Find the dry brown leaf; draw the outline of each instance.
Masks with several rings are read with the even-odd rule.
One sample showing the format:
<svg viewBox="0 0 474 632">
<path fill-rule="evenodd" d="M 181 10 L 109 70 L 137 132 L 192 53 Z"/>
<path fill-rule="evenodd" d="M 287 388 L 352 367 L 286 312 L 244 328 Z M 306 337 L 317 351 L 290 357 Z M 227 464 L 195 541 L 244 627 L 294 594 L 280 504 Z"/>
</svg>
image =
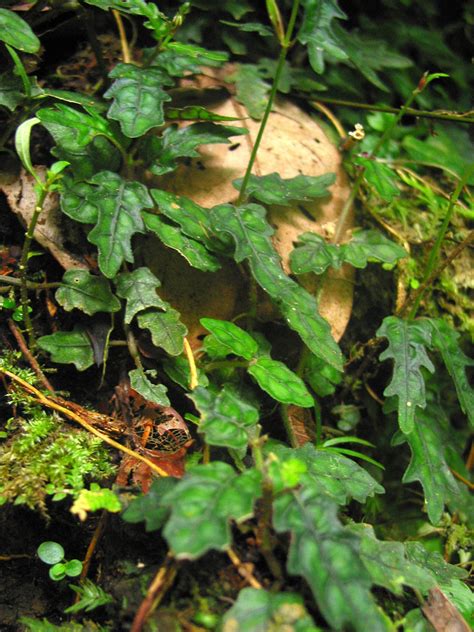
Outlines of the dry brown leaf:
<svg viewBox="0 0 474 632">
<path fill-rule="evenodd" d="M 428 598 L 422 608 L 423 613 L 434 628 L 436 632 L 470 632 L 470 628 L 460 613 L 439 588 L 435 587 L 434 589 L 430 590 Z"/>
<path fill-rule="evenodd" d="M 301 174 L 315 176 L 331 172 L 336 173 L 336 182 L 330 189 L 332 196 L 304 205 L 305 213 L 296 207 L 270 207 L 268 218 L 275 229 L 274 244 L 282 259 L 282 265 L 287 273 L 289 255 L 298 236 L 304 232 L 313 231 L 325 236 L 331 236 L 350 191 L 348 179 L 342 167 L 340 154 L 318 123 L 293 103 L 277 100 L 275 110 L 270 116 L 253 172 L 258 176 L 276 172 L 283 178 L 290 178 Z M 198 346 L 198 336 L 204 333 L 198 319 L 205 316 L 224 319 L 230 319 L 245 309 L 246 284 L 243 275 L 235 265 L 229 263 L 217 274 L 204 273 L 190 268 L 183 258 L 162 247 L 156 238 L 152 238 L 152 246 L 146 250 L 147 264 L 163 282 L 163 296 L 181 312 L 183 320 L 188 327 L 190 341 L 193 347 Z M 233 145 L 205 145 L 199 151 L 200 157 L 180 166 L 174 173 L 151 180 L 153 185 L 190 198 L 202 206 L 209 208 L 218 204 L 236 201 L 238 193 L 232 185 L 233 180 L 243 176 L 260 124 L 248 117 L 243 107 L 231 98 L 210 109 L 221 115 L 247 118 L 233 123 L 249 129 L 248 136 L 236 137 Z M 353 269 L 348 266 L 338 271 L 331 271 L 324 279 L 320 302 L 320 312 L 329 322 L 336 341 L 342 337 L 350 317 L 353 297 Z M 299 279 L 310 292 L 316 292 L 318 280 L 314 274 Z M 269 302 L 265 300 L 258 315 L 270 318 L 275 315 Z M 352 228 L 353 215 L 348 218 L 346 230 Z"/>
</svg>

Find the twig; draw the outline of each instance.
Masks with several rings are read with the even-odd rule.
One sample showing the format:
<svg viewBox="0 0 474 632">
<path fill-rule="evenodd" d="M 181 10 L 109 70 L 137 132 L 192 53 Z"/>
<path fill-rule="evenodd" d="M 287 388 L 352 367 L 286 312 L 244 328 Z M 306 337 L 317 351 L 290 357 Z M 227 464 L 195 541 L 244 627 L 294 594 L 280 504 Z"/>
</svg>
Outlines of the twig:
<svg viewBox="0 0 474 632">
<path fill-rule="evenodd" d="M 312 101 L 311 105 L 323 113 L 327 117 L 334 127 L 339 135 L 342 140 L 346 137 L 346 133 L 342 125 L 335 115 L 333 114 L 331 110 L 318 101 Z"/>
<path fill-rule="evenodd" d="M 131 61 L 130 49 L 129 48 L 125 30 L 123 23 L 122 18 L 120 14 L 117 10 L 112 10 L 117 26 L 119 33 L 122 52 L 123 62 L 126 63 L 130 63 Z"/>
<path fill-rule="evenodd" d="M 437 111 L 419 110 L 412 108 L 407 108 L 404 112 L 404 116 L 412 116 L 422 118 L 428 118 L 432 119 L 453 121 L 471 124 L 474 123 L 474 110 L 462 113 Z M 400 114 L 400 109 L 388 106 L 380 106 L 372 104 L 355 102 L 346 100 L 321 96 L 317 95 L 317 100 L 322 103 L 325 103 L 358 109 L 391 113 L 396 114 Z"/>
<path fill-rule="evenodd" d="M 250 586 L 256 589 L 262 589 L 263 587 L 261 583 L 256 579 L 248 568 L 239 558 L 230 546 L 226 551 L 231 561 L 234 565 L 241 576 L 248 582 Z"/>
<path fill-rule="evenodd" d="M 163 564 L 158 571 L 148 589 L 146 595 L 136 613 L 130 632 L 141 632 L 148 618 L 159 604 L 162 599 L 173 582 L 178 569 L 178 564 L 175 558 L 170 554 L 168 554 Z"/>
<path fill-rule="evenodd" d="M 108 512 L 104 510 L 101 514 L 100 518 L 87 549 L 85 557 L 83 562 L 82 569 L 79 580 L 82 582 L 87 576 L 92 559 L 98 544 L 104 532 L 108 518 Z M 75 604 L 80 599 L 80 595 L 76 594 Z"/>
<path fill-rule="evenodd" d="M 54 289 L 59 288 L 62 284 L 59 282 L 51 282 L 39 283 L 28 281 L 27 280 L 26 285 L 27 289 L 31 290 L 50 289 Z M 22 285 L 22 281 L 18 278 L 6 275 L 0 275 L 0 282 L 7 285 L 20 287 Z"/>
<path fill-rule="evenodd" d="M 99 431 L 77 414 L 47 397 L 37 389 L 23 379 L 6 369 L 0 368 L 0 372 L 6 375 L 19 384 L 28 392 L 33 394 L 38 402 L 47 407 L 53 409 L 76 422 L 91 433 L 98 437 L 103 441 L 118 450 L 125 453 L 130 456 L 145 463 L 155 472 L 161 476 L 166 477 L 168 476 L 167 472 L 145 457 L 137 452 L 132 450 L 112 439 L 105 434 Z"/>
<path fill-rule="evenodd" d="M 44 374 L 39 364 L 29 349 L 22 334 L 11 319 L 8 319 L 8 326 L 10 330 L 15 338 L 20 349 L 25 358 L 28 362 L 40 381 L 47 390 L 54 392 L 54 388 Z"/>
<path fill-rule="evenodd" d="M 189 386 L 190 390 L 194 390 L 198 385 L 198 377 L 196 365 L 192 349 L 187 338 L 185 336 L 184 341 L 184 350 L 188 361 L 190 372 L 190 379 Z"/>
<path fill-rule="evenodd" d="M 469 488 L 472 492 L 474 489 L 474 484 L 470 481 L 464 477 L 455 470 L 453 468 L 449 468 L 454 477 L 456 478 Z"/>
</svg>

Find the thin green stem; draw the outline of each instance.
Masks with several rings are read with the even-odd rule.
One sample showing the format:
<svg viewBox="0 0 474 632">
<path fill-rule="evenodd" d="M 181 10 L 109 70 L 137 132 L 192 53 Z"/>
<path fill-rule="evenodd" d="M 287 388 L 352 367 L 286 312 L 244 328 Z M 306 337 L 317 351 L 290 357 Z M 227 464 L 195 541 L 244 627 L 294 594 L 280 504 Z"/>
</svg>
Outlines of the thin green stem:
<svg viewBox="0 0 474 632">
<path fill-rule="evenodd" d="M 251 174 L 263 136 L 269 116 L 271 112 L 278 88 L 279 83 L 283 70 L 287 54 L 291 44 L 290 42 L 295 23 L 299 5 L 299 0 L 293 1 L 292 11 L 288 26 L 279 56 L 275 75 L 269 97 L 256 139 L 254 144 L 252 150 L 245 174 L 242 183 L 237 203 L 237 205 L 242 204 L 245 200 L 246 191 Z"/>
<path fill-rule="evenodd" d="M 25 94 L 28 99 L 31 98 L 31 82 L 28 76 L 25 68 L 19 56 L 14 49 L 10 45 L 6 44 L 6 47 L 13 61 L 19 75 L 22 81 Z"/>
<path fill-rule="evenodd" d="M 435 268 L 444 239 L 458 199 L 466 183 L 474 171 L 474 163 L 472 163 L 458 183 L 450 199 L 447 211 L 439 231 L 434 245 L 429 257 L 421 285 L 425 286 L 426 282 L 431 276 Z M 415 301 L 409 314 L 409 319 L 414 319 L 422 299 L 424 292 L 420 292 Z"/>
<path fill-rule="evenodd" d="M 414 108 L 406 107 L 404 111 L 404 116 L 411 116 L 421 118 L 426 118 L 438 120 L 444 120 L 470 124 L 474 123 L 473 110 L 465 113 L 443 112 L 424 110 L 418 110 Z M 400 108 L 364 103 L 355 102 L 342 99 L 332 98 L 318 95 L 315 100 L 319 102 L 346 107 L 353 109 L 358 109 L 396 114 L 400 113 Z"/>
<path fill-rule="evenodd" d="M 28 288 L 27 274 L 28 260 L 31 245 L 33 238 L 36 225 L 43 208 L 44 203 L 48 192 L 48 183 L 44 183 L 39 189 L 35 208 L 26 233 L 19 265 L 20 281 L 20 298 L 23 318 L 28 338 L 30 350 L 34 349 L 36 342 L 32 322 L 28 311 L 29 307 Z"/>
<path fill-rule="evenodd" d="M 62 283 L 58 282 L 51 282 L 39 283 L 27 281 L 27 289 L 31 290 L 52 289 L 56 289 L 61 287 Z M 0 275 L 0 284 L 4 284 L 10 286 L 16 286 L 20 287 L 22 285 L 22 281 L 18 278 L 5 275 Z"/>
</svg>

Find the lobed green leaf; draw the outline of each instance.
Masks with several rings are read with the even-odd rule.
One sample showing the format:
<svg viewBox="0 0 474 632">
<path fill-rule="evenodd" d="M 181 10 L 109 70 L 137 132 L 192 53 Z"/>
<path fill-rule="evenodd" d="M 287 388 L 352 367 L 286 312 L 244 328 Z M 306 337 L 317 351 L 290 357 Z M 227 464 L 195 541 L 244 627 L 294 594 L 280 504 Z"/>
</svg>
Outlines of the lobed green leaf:
<svg viewBox="0 0 474 632">
<path fill-rule="evenodd" d="M 431 345 L 431 329 L 428 323 L 421 321 L 404 321 L 394 316 L 390 316 L 385 318 L 376 335 L 387 338 L 390 346 L 379 356 L 380 360 L 391 358 L 394 362 L 392 382 L 385 388 L 384 396 L 398 396 L 398 419 L 400 428 L 405 435 L 414 431 L 416 408 L 422 408 L 426 407 L 425 388 L 425 381 L 421 370 L 422 366 L 433 373 L 435 369 L 425 349 Z"/>
<path fill-rule="evenodd" d="M 157 293 L 157 289 L 161 284 L 158 278 L 146 267 L 140 267 L 132 271 L 119 274 L 115 280 L 117 293 L 119 297 L 126 299 L 125 323 L 129 324 L 136 314 L 149 308 L 154 307 L 165 310 L 167 309 L 168 305 Z"/>
<path fill-rule="evenodd" d="M 115 138 L 115 135 L 108 121 L 99 114 L 94 107 L 87 107 L 87 113 L 61 103 L 57 103 L 53 107 L 45 108 L 38 110 L 37 116 L 47 129 L 51 128 L 54 129 L 58 126 L 70 129 L 69 144 L 74 143 L 73 149 L 84 147 L 93 141 L 95 137 L 102 135 L 109 138 Z"/>
<path fill-rule="evenodd" d="M 115 312 L 121 309 L 120 301 L 113 294 L 110 288 L 109 282 L 105 278 L 91 275 L 88 270 L 80 269 L 70 269 L 64 273 L 61 286 L 56 292 L 55 297 L 58 302 L 66 311 L 70 311 L 74 309 L 79 309 L 89 315 L 92 315 L 98 312 Z"/>
<path fill-rule="evenodd" d="M 460 404 L 463 411 L 467 416 L 471 425 L 474 426 L 474 391 L 469 383 L 466 372 L 467 367 L 474 365 L 474 361 L 465 355 L 460 347 L 458 342 L 460 335 L 445 322 L 441 319 L 428 319 L 432 329 L 432 344 L 441 354 L 445 365 L 454 383 Z"/>
<path fill-rule="evenodd" d="M 316 198 L 328 196 L 330 193 L 327 188 L 335 183 L 335 174 L 330 173 L 319 176 L 311 176 L 299 175 L 293 178 L 284 179 L 277 173 L 272 173 L 267 175 L 261 176 L 250 175 L 246 191 L 246 195 L 266 204 L 272 204 L 284 206 L 288 206 L 297 201 L 311 201 Z M 239 192 L 243 181 L 243 177 L 233 181 L 234 186 Z"/>
<path fill-rule="evenodd" d="M 290 254 L 290 263 L 292 271 L 296 274 L 304 274 L 310 272 L 321 274 L 329 267 L 339 268 L 346 262 L 357 268 L 365 268 L 369 261 L 378 261 L 391 264 L 408 255 L 402 247 L 386 238 L 383 234 L 375 230 L 361 230 L 355 232 L 350 242 L 339 244 L 328 243 L 323 237 L 315 233 L 304 233 L 298 237 L 296 248 Z"/>
<path fill-rule="evenodd" d="M 161 127 L 164 123 L 164 113 L 163 104 L 172 98 L 165 92 L 164 88 L 173 85 L 173 81 L 162 70 L 155 68 L 141 68 L 135 65 L 120 63 L 108 75 L 115 80 L 112 85 L 103 96 L 107 99 L 114 99 L 108 111 L 108 117 L 119 122 L 123 133 L 130 138 L 137 138 L 143 136 L 146 132 L 155 127 Z"/>
<path fill-rule="evenodd" d="M 89 338 L 83 328 L 77 327 L 72 332 L 56 332 L 50 335 L 43 336 L 38 339 L 38 346 L 51 354 L 51 358 L 53 362 L 62 363 L 73 363 L 78 371 L 82 371 L 88 368 L 94 364 L 94 358 L 92 346 Z"/>
<path fill-rule="evenodd" d="M 162 532 L 169 545 L 173 554 L 179 559 L 196 559 L 211 549 L 223 550 L 231 545 L 230 519 L 241 522 L 252 516 L 254 503 L 261 494 L 261 474 L 252 468 L 238 475 L 227 463 L 215 461 L 205 465 L 198 465 L 190 469 L 180 481 L 162 499 L 162 503 L 170 507 L 171 516 Z"/>
<path fill-rule="evenodd" d="M 172 477 L 162 477 L 153 481 L 148 492 L 134 499 L 130 504 L 122 515 L 123 520 L 133 524 L 145 521 L 147 532 L 155 531 L 159 529 L 163 526 L 169 515 L 169 507 L 163 503 L 163 498 L 167 492 L 171 492 L 179 480 Z"/>
<path fill-rule="evenodd" d="M 315 72 L 322 75 L 325 65 L 325 54 L 339 61 L 348 59 L 348 55 L 339 36 L 334 30 L 333 21 L 337 19 L 346 19 L 346 14 L 339 8 L 336 0 L 302 0 L 302 5 L 304 9 L 303 22 L 297 37 L 300 43 L 307 46 L 310 64 Z"/>
<path fill-rule="evenodd" d="M 175 356 L 183 353 L 183 340 L 187 333 L 187 328 L 179 321 L 180 315 L 176 310 L 169 308 L 165 313 L 154 308 L 151 308 L 140 313 L 137 318 L 139 327 L 150 331 L 153 344 L 157 347 L 162 348 L 169 354 Z"/>
<path fill-rule="evenodd" d="M 417 409 L 413 431 L 395 439 L 395 443 L 408 442 L 411 452 L 411 459 L 402 479 L 404 483 L 420 482 L 423 488 L 428 516 L 432 524 L 437 524 L 441 518 L 445 505 L 451 506 L 455 510 L 467 510 L 466 500 L 458 483 L 451 472 L 447 459 L 447 448 L 449 444 L 449 425 L 442 410 L 437 406 L 431 404 L 427 410 Z"/>
<path fill-rule="evenodd" d="M 262 206 L 255 204 L 248 204 L 238 207 L 227 204 L 213 207 L 210 212 L 211 222 L 216 233 L 224 233 L 230 235 L 235 243 L 234 259 L 239 263 L 247 258 L 252 273 L 256 281 L 271 297 L 277 305 L 289 326 L 297 332 L 312 352 L 339 370 L 342 370 L 343 358 L 341 351 L 332 337 L 329 324 L 319 315 L 315 298 L 285 274 L 282 269 L 279 255 L 275 250 L 270 238 L 274 231 L 265 219 L 266 211 Z"/>
<path fill-rule="evenodd" d="M 170 402 L 166 394 L 168 389 L 162 384 L 153 384 L 147 377 L 145 370 L 138 368 L 129 372 L 130 385 L 135 390 L 146 400 L 155 404 L 162 406 L 170 406 Z M 148 371 L 148 373 L 156 373 L 156 371 Z"/>
<path fill-rule="evenodd" d="M 200 155 L 196 148 L 204 144 L 229 144 L 229 137 L 248 133 L 245 128 L 220 125 L 210 122 L 201 122 L 179 128 L 174 124 L 165 130 L 160 138 L 151 138 L 147 148 L 145 146 L 145 155 L 151 164 L 150 171 L 156 175 L 163 175 L 177 168 L 177 159 L 184 157 L 196 157 Z M 203 115 L 202 108 L 191 107 L 188 111 L 189 116 L 193 113 Z"/>
<path fill-rule="evenodd" d="M 262 118 L 267 104 L 271 87 L 269 83 L 263 80 L 256 65 L 252 64 L 239 64 L 234 72 L 226 77 L 226 81 L 232 83 L 236 84 L 236 99 L 243 104 L 251 117 L 258 120 Z"/>
<path fill-rule="evenodd" d="M 393 170 L 387 165 L 372 158 L 367 158 L 359 155 L 354 162 L 364 168 L 364 176 L 368 183 L 373 186 L 384 201 L 391 202 L 400 192 L 396 184 Z"/>
<path fill-rule="evenodd" d="M 301 479 L 308 488 L 318 490 L 318 493 L 325 495 L 338 504 L 343 505 L 354 499 L 361 503 L 365 503 L 368 497 L 372 497 L 376 494 L 384 493 L 384 488 L 363 468 L 354 461 L 340 454 L 318 449 L 309 442 L 300 448 L 293 449 L 281 444 L 273 443 L 268 446 L 267 451 L 272 453 L 278 460 L 278 467 L 291 459 L 296 458 L 306 465 L 306 470 Z"/>
<path fill-rule="evenodd" d="M 309 585 L 322 614 L 330 626 L 338 630 L 351 627 L 357 632 L 386 632 L 386 626 L 370 590 L 372 582 L 371 578 L 360 557 L 360 538 L 343 527 L 337 517 L 337 504 L 327 496 L 321 495 L 316 488 L 307 486 L 282 495 L 274 501 L 274 526 L 277 532 L 290 532 L 292 537 L 287 564 L 288 573 L 304 576 Z"/>
<path fill-rule="evenodd" d="M 102 171 L 94 176 L 87 182 L 80 182 L 66 187 L 61 197 L 61 208 L 68 216 L 77 221 L 96 224 L 88 236 L 89 241 L 98 247 L 99 254 L 98 263 L 101 271 L 107 278 L 114 278 L 124 261 L 133 262 L 134 258 L 131 246 L 131 239 L 134 234 L 146 232 L 141 214 L 141 209 L 153 207 L 153 203 L 146 187 L 142 183 L 125 181 L 117 174 L 107 171 Z"/>
<path fill-rule="evenodd" d="M 246 400 L 236 387 L 227 383 L 217 394 L 210 389 L 198 387 L 189 396 L 201 414 L 201 419 L 198 431 L 204 433 L 206 444 L 226 447 L 235 450 L 243 457 L 246 451 L 249 440 L 255 433 L 259 417 L 257 408 Z"/>
<path fill-rule="evenodd" d="M 252 588 L 244 588 L 240 592 L 237 600 L 224 616 L 221 625 L 220 632 L 260 632 L 274 630 L 297 632 L 317 632 L 321 629 L 316 627 L 311 617 L 306 610 L 301 596 L 293 593 L 273 593 Z"/>
<path fill-rule="evenodd" d="M 142 215 L 146 228 L 154 233 L 164 245 L 175 250 L 181 254 L 192 267 L 203 271 L 214 272 L 221 267 L 217 258 L 209 252 L 203 244 L 185 235 L 179 227 L 170 223 L 162 217 L 151 213 L 143 213 Z"/>
</svg>

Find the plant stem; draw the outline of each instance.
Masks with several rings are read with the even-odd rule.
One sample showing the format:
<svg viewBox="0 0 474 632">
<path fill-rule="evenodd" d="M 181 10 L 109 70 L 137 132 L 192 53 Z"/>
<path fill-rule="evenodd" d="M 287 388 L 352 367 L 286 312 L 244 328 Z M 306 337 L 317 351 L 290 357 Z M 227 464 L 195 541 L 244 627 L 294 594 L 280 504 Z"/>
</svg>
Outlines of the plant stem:
<svg viewBox="0 0 474 632">
<path fill-rule="evenodd" d="M 39 189 L 37 196 L 36 206 L 27 230 L 21 256 L 19 265 L 20 283 L 20 291 L 22 314 L 28 338 L 30 349 L 34 349 L 36 342 L 32 322 L 28 310 L 29 306 L 28 289 L 27 274 L 28 258 L 35 229 L 38 219 L 43 209 L 43 206 L 48 192 L 48 188 L 47 184 L 43 184 Z"/>
<path fill-rule="evenodd" d="M 350 194 L 341 212 L 332 241 L 332 243 L 339 243 L 345 231 L 345 225 L 353 203 L 357 196 L 361 185 L 364 179 L 365 168 L 361 168 L 355 180 Z M 392 134 L 393 130 L 407 111 L 413 101 L 423 89 L 418 84 L 403 106 L 398 110 L 396 115 L 377 142 L 368 157 L 373 158 L 379 151 Z"/>
<path fill-rule="evenodd" d="M 40 283 L 32 282 L 28 281 L 26 285 L 29 290 L 54 289 L 61 287 L 62 283 L 60 282 L 50 282 Z M 6 275 L 0 275 L 0 284 L 3 284 L 13 286 L 21 286 L 22 284 L 21 280 L 17 278 Z"/>
<path fill-rule="evenodd" d="M 6 47 L 10 55 L 19 74 L 23 84 L 23 88 L 26 96 L 29 100 L 31 97 L 31 82 L 28 76 L 25 68 L 20 58 L 14 49 L 10 45 L 6 44 Z"/>
<path fill-rule="evenodd" d="M 288 51 L 291 45 L 291 38 L 293 31 L 299 6 L 299 0 L 294 0 L 291 14 L 288 26 L 280 52 L 274 79 L 263 117 L 261 121 L 259 129 L 250 157 L 240 190 L 239 196 L 236 204 L 241 205 L 245 199 L 245 195 L 252 170 L 266 126 L 270 113 L 271 113 L 276 94 Z"/>
<path fill-rule="evenodd" d="M 429 284 L 440 252 L 441 246 L 443 242 L 453 213 L 458 199 L 463 189 L 471 174 L 474 173 L 474 162 L 465 172 L 463 177 L 458 183 L 450 199 L 449 206 L 439 231 L 434 245 L 429 257 L 422 282 L 422 285 L 413 305 L 409 315 L 409 319 L 414 319 L 425 290 Z"/>
<path fill-rule="evenodd" d="M 474 113 L 472 110 L 465 113 L 443 112 L 424 110 L 418 110 L 414 108 L 406 108 L 403 115 L 424 118 L 428 118 L 432 119 L 453 121 L 470 124 L 474 123 L 474 116 L 469 116 Z M 318 96 L 316 102 L 325 103 L 358 109 L 396 114 L 400 112 L 399 108 L 387 106 L 381 106 L 365 103 L 361 103 L 334 98 Z"/>
</svg>

